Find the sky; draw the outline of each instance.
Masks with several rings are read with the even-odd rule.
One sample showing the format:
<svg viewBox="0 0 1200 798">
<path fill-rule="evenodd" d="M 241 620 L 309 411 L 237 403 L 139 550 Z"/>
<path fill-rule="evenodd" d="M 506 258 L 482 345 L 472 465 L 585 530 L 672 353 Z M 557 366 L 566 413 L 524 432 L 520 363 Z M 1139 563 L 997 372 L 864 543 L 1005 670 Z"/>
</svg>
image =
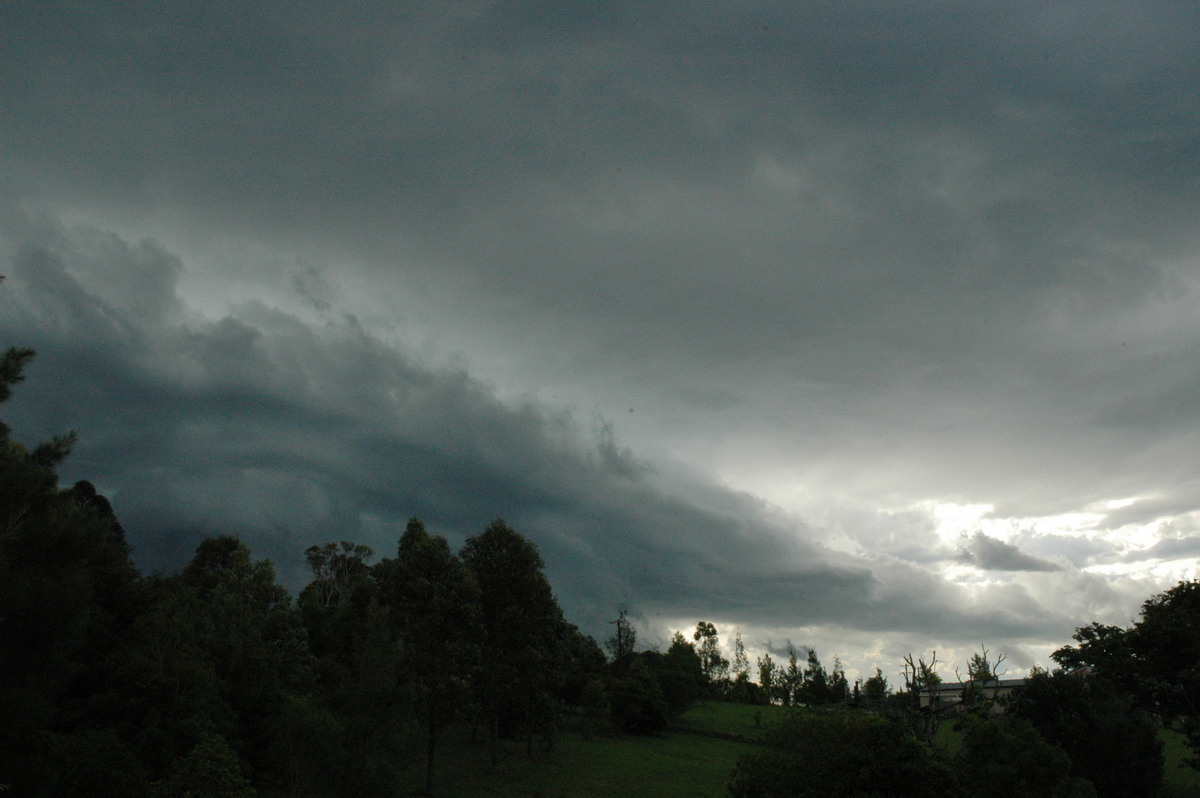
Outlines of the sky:
<svg viewBox="0 0 1200 798">
<path fill-rule="evenodd" d="M 728 643 L 739 631 L 752 655 L 808 647 L 859 675 L 879 667 L 896 685 L 904 653 L 937 654 L 947 676 L 983 647 L 1019 676 L 1091 621 L 1129 625 L 1145 598 L 1197 574 L 1200 531 L 1200 8 L 1193 2 L 623 2 L 307 2 L 231 4 L 181 2 L 4 3 L 0 19 L 0 343 L 37 349 L 25 382 L 1 411 L 17 439 L 32 443 L 73 428 L 80 437 L 61 480 L 88 479 L 112 500 L 143 570 L 178 570 L 206 534 L 236 533 L 296 591 L 306 583 L 304 548 L 345 538 L 390 557 L 410 516 L 457 545 L 498 516 L 537 544 L 567 618 L 602 640 L 623 607 L 647 647 L 711 620 Z"/>
</svg>

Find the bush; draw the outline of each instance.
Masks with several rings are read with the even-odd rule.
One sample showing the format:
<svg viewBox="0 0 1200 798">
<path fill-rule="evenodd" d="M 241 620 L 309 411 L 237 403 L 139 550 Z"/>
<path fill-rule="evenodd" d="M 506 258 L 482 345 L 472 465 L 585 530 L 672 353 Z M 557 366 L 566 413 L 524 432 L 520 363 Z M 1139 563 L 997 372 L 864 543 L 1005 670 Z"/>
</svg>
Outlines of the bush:
<svg viewBox="0 0 1200 798">
<path fill-rule="evenodd" d="M 943 798 L 956 794 L 955 780 L 946 765 L 926 746 L 905 733 L 898 724 L 876 716 L 851 712 L 828 711 L 794 714 L 768 735 L 766 750 L 740 758 L 731 778 L 730 791 L 734 798 L 799 798 L 833 796 L 856 798 L 882 796 Z"/>
<path fill-rule="evenodd" d="M 1071 760 L 1063 750 L 1047 742 L 1029 722 L 1016 718 L 983 718 L 973 717 L 966 721 L 962 747 L 957 760 L 959 782 L 966 793 L 976 798 L 1043 798 L 1050 796 L 1065 798 L 1085 798 L 1096 795 L 1089 781 L 1071 778 Z"/>
<path fill-rule="evenodd" d="M 1163 753 L 1154 722 L 1137 710 L 1129 699 L 1116 693 L 1103 681 L 1057 672 L 1052 675 L 1044 673 L 1033 675 L 1011 701 L 1010 712 L 1030 722 L 1047 741 L 1063 749 L 1071 759 L 1073 774 L 1090 781 L 1101 798 L 1133 798 L 1156 794 L 1161 786 L 1163 775 Z"/>
<path fill-rule="evenodd" d="M 639 660 L 635 660 L 623 677 L 613 677 L 609 679 L 607 689 L 613 722 L 623 731 L 641 734 L 653 734 L 663 731 L 668 725 L 668 705 L 658 681 L 645 665 Z"/>
</svg>

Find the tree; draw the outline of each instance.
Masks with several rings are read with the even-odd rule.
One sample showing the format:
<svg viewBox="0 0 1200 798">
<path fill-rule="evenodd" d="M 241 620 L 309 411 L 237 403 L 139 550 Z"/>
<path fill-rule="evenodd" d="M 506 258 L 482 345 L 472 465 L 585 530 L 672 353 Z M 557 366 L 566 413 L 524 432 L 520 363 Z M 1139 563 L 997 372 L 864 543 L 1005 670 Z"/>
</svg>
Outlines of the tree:
<svg viewBox="0 0 1200 798">
<path fill-rule="evenodd" d="M 740 631 L 735 634 L 734 651 L 734 657 L 732 667 L 732 679 L 725 691 L 726 700 L 737 703 L 755 704 L 762 702 L 762 692 L 757 685 L 750 680 L 749 667 L 749 660 L 746 654 Z"/>
<path fill-rule="evenodd" d="M 874 675 L 866 679 L 863 683 L 862 691 L 863 701 L 867 708 L 877 708 L 882 707 L 889 693 L 889 686 L 886 678 L 879 667 L 876 667 Z"/>
<path fill-rule="evenodd" d="M 804 679 L 802 670 L 798 662 L 798 653 L 794 645 L 789 640 L 788 647 L 788 663 L 781 679 L 781 695 L 785 706 L 791 706 L 800 702 Z"/>
<path fill-rule="evenodd" d="M 699 658 L 707 692 L 711 693 L 718 689 L 727 679 L 729 670 L 729 662 L 722 654 L 715 625 L 710 622 L 700 621 L 697 626 L 692 639 L 699 644 L 697 652 Z"/>
<path fill-rule="evenodd" d="M 482 640 L 485 651 L 477 683 L 477 699 L 488 720 L 493 763 L 498 759 L 497 739 L 501 736 L 524 732 L 530 757 L 534 735 L 539 732 L 548 738 L 556 726 L 551 690 L 559 677 L 556 672 L 562 663 L 559 651 L 566 628 L 559 605 L 543 572 L 543 562 L 535 546 L 499 519 L 495 519 L 484 531 L 465 542 L 461 557 L 476 580 L 480 593 Z"/>
<path fill-rule="evenodd" d="M 44 791 L 36 794 L 54 796 L 58 798 L 146 798 L 149 794 L 149 786 L 142 765 L 127 744 L 111 729 L 85 729 L 66 734 L 54 734 L 49 737 L 48 776 Z"/>
<path fill-rule="evenodd" d="M 777 666 L 768 652 L 756 659 L 759 683 L 764 695 L 766 703 L 772 703 L 779 691 Z"/>
<path fill-rule="evenodd" d="M 256 793 L 248 779 L 243 775 L 236 754 L 225 739 L 218 735 L 209 734 L 204 736 L 189 754 L 177 762 L 168 778 L 156 786 L 153 792 L 153 798 L 243 798 L 254 798 Z"/>
<path fill-rule="evenodd" d="M 1071 776 L 1071 760 L 1063 750 L 1047 742 L 1029 722 L 1018 718 L 985 718 L 974 716 L 965 724 L 961 748 L 956 759 L 959 781 L 966 794 L 980 798 L 1044 798 L 1048 796 L 1085 798 L 1095 794 L 1088 782 Z"/>
<path fill-rule="evenodd" d="M 338 606 L 348 598 L 351 587 L 356 580 L 367 578 L 370 568 L 367 562 L 375 553 L 368 547 L 342 540 L 340 544 L 328 543 L 323 546 L 310 546 L 305 553 L 314 579 L 305 590 L 314 593 L 316 602 L 322 607 Z"/>
<path fill-rule="evenodd" d="M 1200 638 L 1200 581 L 1182 581 L 1174 587 L 1145 601 L 1142 606 L 1140 620 L 1128 629 L 1095 623 L 1079 628 L 1073 636 L 1078 645 L 1065 647 L 1053 653 L 1052 658 L 1069 671 L 1088 668 L 1092 676 L 1108 683 L 1121 693 L 1131 696 L 1140 707 L 1159 716 L 1166 722 L 1179 724 L 1188 736 L 1194 752 L 1200 755 Z"/>
<path fill-rule="evenodd" d="M 610 678 L 606 686 L 614 722 L 623 731 L 640 734 L 654 734 L 666 728 L 669 722 L 667 701 L 660 685 L 650 668 L 642 657 L 634 657 L 624 674 Z"/>
<path fill-rule="evenodd" d="M 802 703 L 812 706 L 819 706 L 829 703 L 831 696 L 830 692 L 829 677 L 819 659 L 816 650 L 809 647 L 807 655 L 807 661 L 804 671 L 804 680 L 800 691 Z"/>
<path fill-rule="evenodd" d="M 0 421 L 0 674 L 0 701 L 5 721 L 0 727 L 0 779 L 21 794 L 30 794 L 51 775 L 40 771 L 46 762 L 43 742 L 48 732 L 108 728 L 113 719 L 107 715 L 112 703 L 95 706 L 93 692 L 107 693 L 116 688 L 111 659 L 121 651 L 120 636 L 140 610 L 137 575 L 121 530 L 105 500 L 87 483 L 61 491 L 55 467 L 69 454 L 75 434 L 59 435 L 31 450 L 11 439 L 9 427 Z M 30 349 L 10 348 L 0 355 L 0 403 L 11 397 L 13 387 L 24 380 L 24 369 L 35 354 Z M 100 737 L 67 737 L 71 744 L 96 742 Z"/>
<path fill-rule="evenodd" d="M 563 638 L 561 675 L 556 688 L 556 696 L 568 706 L 582 707 L 596 698 L 588 694 L 589 686 L 604 676 L 607 671 L 608 662 L 603 650 L 591 636 L 585 634 L 572 624 L 565 624 Z"/>
<path fill-rule="evenodd" d="M 699 657 L 693 643 L 686 640 L 681 632 L 677 631 L 673 634 L 671 644 L 661 661 L 662 665 L 657 677 L 667 702 L 669 712 L 673 717 L 681 714 L 699 698 L 704 685 L 704 678 Z"/>
<path fill-rule="evenodd" d="M 289 696 L 278 720 L 274 745 L 271 753 L 272 759 L 284 773 L 284 784 L 288 795 L 299 796 L 346 794 L 345 754 L 342 748 L 344 728 L 330 709 L 308 696 Z"/>
<path fill-rule="evenodd" d="M 1008 714 L 1031 723 L 1048 742 L 1063 749 L 1071 759 L 1073 776 L 1090 781 L 1101 798 L 1121 798 L 1157 794 L 1163 776 L 1163 753 L 1154 722 L 1135 706 L 1131 698 L 1122 695 L 1108 682 L 1076 673 L 1040 671 L 1031 675 L 1008 702 Z"/>
<path fill-rule="evenodd" d="M 633 654 L 636 643 L 636 633 L 627 619 L 626 609 L 621 609 L 617 620 L 610 622 L 616 626 L 613 636 L 605 643 L 605 647 L 609 652 L 614 663 L 621 663 L 625 661 Z"/>
<path fill-rule="evenodd" d="M 995 696 L 989 699 L 987 689 L 989 685 L 998 681 L 1001 667 L 1007 658 L 1006 654 L 999 655 L 995 662 L 991 661 L 990 651 L 983 647 L 980 652 L 973 652 L 968 662 L 968 674 L 965 680 L 956 668 L 955 675 L 959 682 L 963 684 L 962 705 L 967 709 L 981 711 L 990 708 L 995 702 Z"/>
<path fill-rule="evenodd" d="M 734 650 L 734 657 L 732 663 L 732 676 L 735 681 L 740 680 L 748 680 L 749 676 L 749 663 L 740 631 L 735 633 Z"/>
<path fill-rule="evenodd" d="M 923 711 L 920 700 L 921 691 L 935 686 L 943 682 L 936 670 L 938 662 L 936 650 L 927 664 L 922 657 L 914 658 L 911 652 L 904 657 L 903 676 L 905 683 L 904 705 L 905 715 L 914 733 L 921 739 L 927 742 L 931 740 L 939 725 L 939 715 L 933 711 Z M 935 703 L 931 702 L 930 709 L 936 709 Z"/>
<path fill-rule="evenodd" d="M 262 780 L 262 772 L 274 768 L 269 752 L 275 740 L 278 719 L 290 696 L 306 695 L 313 687 L 313 659 L 308 646 L 306 629 L 286 590 L 277 584 L 273 564 L 268 560 L 252 560 L 250 549 L 234 536 L 222 535 L 205 538 L 180 576 L 180 587 L 186 592 L 182 609 L 203 619 L 207 633 L 200 643 L 220 682 L 222 695 L 237 718 L 237 731 L 228 740 L 252 767 L 251 778 Z M 269 776 L 283 778 L 283 773 L 271 772 Z"/>
<path fill-rule="evenodd" d="M 839 657 L 835 654 L 832 669 L 829 675 L 829 703 L 844 704 L 850 697 L 850 690 L 847 678 Z"/>
<path fill-rule="evenodd" d="M 385 586 L 385 599 L 394 607 L 404 651 L 403 664 L 417 696 L 417 716 L 425 732 L 426 752 L 426 792 L 433 792 L 436 750 L 439 733 L 456 717 L 467 698 L 470 675 L 479 659 L 478 637 L 481 629 L 479 591 L 466 566 L 454 555 L 443 537 L 429 534 L 418 519 L 412 518 L 399 542 L 396 563 L 390 584 Z"/>
<path fill-rule="evenodd" d="M 994 665 L 990 660 L 990 652 L 985 648 L 978 652 L 974 652 L 971 656 L 968 663 L 968 680 L 974 682 L 985 683 L 998 679 L 998 666 L 1006 659 L 1006 655 L 1001 655 Z"/>
</svg>

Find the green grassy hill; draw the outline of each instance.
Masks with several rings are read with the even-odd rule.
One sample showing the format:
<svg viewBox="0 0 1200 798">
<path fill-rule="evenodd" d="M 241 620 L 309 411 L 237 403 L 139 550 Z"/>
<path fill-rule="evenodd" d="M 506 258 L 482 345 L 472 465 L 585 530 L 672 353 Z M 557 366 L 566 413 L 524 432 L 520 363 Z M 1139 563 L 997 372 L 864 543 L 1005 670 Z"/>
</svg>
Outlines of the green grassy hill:
<svg viewBox="0 0 1200 798">
<path fill-rule="evenodd" d="M 725 796 L 728 777 L 739 756 L 753 749 L 754 741 L 788 711 L 781 707 L 762 707 L 712 702 L 694 707 L 679 720 L 677 727 L 661 736 L 599 735 L 590 741 L 574 731 L 563 732 L 552 751 L 536 750 L 533 762 L 526 755 L 523 743 L 505 743 L 501 763 L 491 766 L 486 745 L 470 743 L 466 729 L 449 734 L 439 757 L 436 794 L 445 798 L 503 797 L 574 798 L 621 795 L 630 798 L 704 798 Z M 416 796 L 424 783 L 421 766 L 413 765 L 406 789 Z"/>
</svg>

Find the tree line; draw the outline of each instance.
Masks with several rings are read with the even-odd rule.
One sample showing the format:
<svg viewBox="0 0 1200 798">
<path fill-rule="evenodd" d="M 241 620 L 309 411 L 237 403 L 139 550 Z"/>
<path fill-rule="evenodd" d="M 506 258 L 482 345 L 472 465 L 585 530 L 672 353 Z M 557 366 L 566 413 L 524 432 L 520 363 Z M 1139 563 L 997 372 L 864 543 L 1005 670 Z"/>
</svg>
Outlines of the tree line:
<svg viewBox="0 0 1200 798">
<path fill-rule="evenodd" d="M 835 795 L 951 796 L 1091 798 L 1138 798 L 1160 794 L 1164 780 L 1163 734 L 1181 734 L 1191 750 L 1188 766 L 1200 769 L 1200 581 L 1189 580 L 1144 601 L 1139 619 L 1128 627 L 1092 623 L 1075 630 L 1074 642 L 1053 652 L 1054 671 L 1035 666 L 1022 685 L 1005 696 L 987 688 L 998 684 L 1003 656 L 993 661 L 986 649 L 971 656 L 953 703 L 921 702 L 921 690 L 938 685 L 937 658 L 905 657 L 904 690 L 888 695 L 868 712 L 807 712 L 794 714 L 772 732 L 762 750 L 742 757 L 730 780 L 733 798 L 769 798 Z M 946 726 L 958 741 L 956 751 L 947 748 Z"/>
<path fill-rule="evenodd" d="M 441 736 L 452 723 L 465 728 L 498 759 L 501 740 L 519 740 L 529 757 L 550 749 L 568 718 L 591 734 L 607 728 L 656 733 L 697 699 L 748 691 L 744 668 L 736 664 L 731 678 L 711 623 L 693 644 L 678 634 L 667 652 L 634 651 L 636 635 L 622 612 L 608 652 L 564 618 L 534 544 L 497 518 L 455 552 L 444 538 L 410 519 L 391 556 L 377 560 L 369 547 L 345 540 L 310 547 L 305 554 L 312 578 L 295 599 L 277 582 L 274 567 L 233 536 L 205 538 L 179 573 L 142 575 L 133 563 L 125 534 L 108 500 L 86 481 L 61 489 L 56 470 L 75 442 L 71 433 L 27 449 L 0 423 L 0 718 L 0 787 L 25 796 L 138 796 L 392 795 L 407 769 L 424 768 L 426 790 L 432 792 Z M 0 357 L 0 402 L 8 399 L 34 352 L 13 348 Z"/>
</svg>

